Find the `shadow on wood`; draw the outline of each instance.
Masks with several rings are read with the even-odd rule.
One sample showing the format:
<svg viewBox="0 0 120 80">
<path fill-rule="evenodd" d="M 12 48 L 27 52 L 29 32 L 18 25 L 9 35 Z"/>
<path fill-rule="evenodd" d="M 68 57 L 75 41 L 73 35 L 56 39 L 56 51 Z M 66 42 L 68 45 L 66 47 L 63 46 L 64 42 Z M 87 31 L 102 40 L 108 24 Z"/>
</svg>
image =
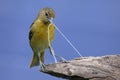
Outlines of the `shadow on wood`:
<svg viewBox="0 0 120 80">
<path fill-rule="evenodd" d="M 58 77 L 71 80 L 120 80 L 120 55 L 107 55 L 109 56 L 95 57 L 89 57 L 77 58 L 67 62 L 67 63 L 60 62 L 55 64 L 49 64 L 45 66 L 45 71 L 42 72 Z"/>
</svg>

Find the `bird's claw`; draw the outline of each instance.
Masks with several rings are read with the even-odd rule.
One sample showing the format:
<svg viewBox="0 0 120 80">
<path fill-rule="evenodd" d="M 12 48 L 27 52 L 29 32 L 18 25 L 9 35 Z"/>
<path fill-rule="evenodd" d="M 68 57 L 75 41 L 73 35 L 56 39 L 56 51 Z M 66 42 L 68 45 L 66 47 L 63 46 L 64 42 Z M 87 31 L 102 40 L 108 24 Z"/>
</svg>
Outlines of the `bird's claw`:
<svg viewBox="0 0 120 80">
<path fill-rule="evenodd" d="M 39 66 L 39 71 L 43 71 L 41 72 L 45 71 L 45 64 L 41 63 Z"/>
<path fill-rule="evenodd" d="M 60 62 L 67 63 L 68 63 L 68 61 L 62 57 L 61 56 Z"/>
</svg>

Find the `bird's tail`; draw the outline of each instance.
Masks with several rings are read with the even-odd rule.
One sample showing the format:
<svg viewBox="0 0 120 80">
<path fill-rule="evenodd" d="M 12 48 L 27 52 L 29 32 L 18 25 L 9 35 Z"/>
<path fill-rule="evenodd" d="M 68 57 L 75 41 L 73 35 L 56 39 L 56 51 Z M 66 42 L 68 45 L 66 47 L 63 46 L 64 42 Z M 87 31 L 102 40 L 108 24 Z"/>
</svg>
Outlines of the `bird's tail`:
<svg viewBox="0 0 120 80">
<path fill-rule="evenodd" d="M 30 66 L 30 68 L 35 67 L 33 66 L 38 66 L 39 64 L 39 59 L 38 55 L 34 53 Z"/>
</svg>

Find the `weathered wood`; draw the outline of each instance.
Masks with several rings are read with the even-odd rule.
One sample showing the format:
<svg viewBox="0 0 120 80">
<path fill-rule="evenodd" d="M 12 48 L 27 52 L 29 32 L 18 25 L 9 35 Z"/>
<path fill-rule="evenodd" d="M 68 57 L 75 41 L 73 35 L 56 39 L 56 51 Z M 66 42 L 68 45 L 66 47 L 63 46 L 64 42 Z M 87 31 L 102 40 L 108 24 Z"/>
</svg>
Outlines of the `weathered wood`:
<svg viewBox="0 0 120 80">
<path fill-rule="evenodd" d="M 120 80 L 120 55 L 107 55 L 109 56 L 95 57 L 91 57 L 77 58 L 67 62 L 67 63 L 60 62 L 55 64 L 49 64 L 45 66 L 45 71 L 42 72 L 58 77 L 60 77 L 65 79 L 74 80 Z"/>
</svg>

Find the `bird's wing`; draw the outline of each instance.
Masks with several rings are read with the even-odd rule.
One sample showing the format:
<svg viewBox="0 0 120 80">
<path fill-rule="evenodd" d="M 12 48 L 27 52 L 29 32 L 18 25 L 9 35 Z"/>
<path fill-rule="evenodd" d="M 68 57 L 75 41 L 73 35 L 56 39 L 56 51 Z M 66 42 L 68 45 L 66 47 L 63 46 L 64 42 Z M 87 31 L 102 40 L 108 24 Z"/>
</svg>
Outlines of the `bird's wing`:
<svg viewBox="0 0 120 80">
<path fill-rule="evenodd" d="M 35 22 L 33 22 L 30 27 L 29 36 L 29 37 L 30 42 L 33 35 L 33 33 L 32 29 L 31 29 L 34 23 Z"/>
</svg>

